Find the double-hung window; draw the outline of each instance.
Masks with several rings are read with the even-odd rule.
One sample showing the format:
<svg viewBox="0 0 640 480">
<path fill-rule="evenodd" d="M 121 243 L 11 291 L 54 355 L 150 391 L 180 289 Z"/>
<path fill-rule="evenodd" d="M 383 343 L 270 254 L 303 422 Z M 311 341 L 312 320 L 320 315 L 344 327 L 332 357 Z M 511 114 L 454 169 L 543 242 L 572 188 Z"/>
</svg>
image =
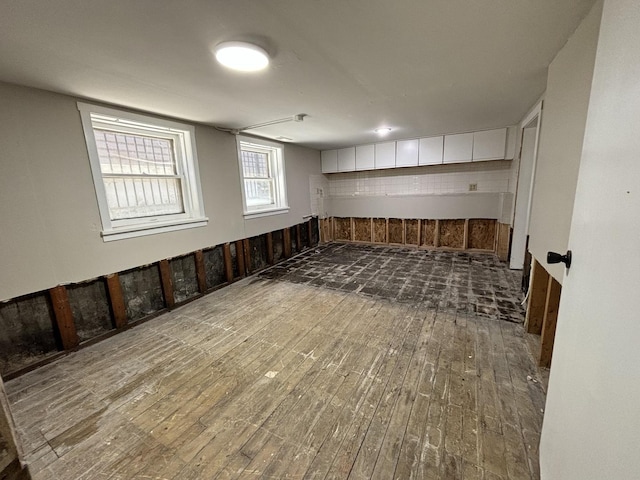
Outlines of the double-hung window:
<svg viewBox="0 0 640 480">
<path fill-rule="evenodd" d="M 205 225 L 207 220 L 204 214 L 199 178 L 193 127 L 185 124 L 79 103 L 80 109 L 102 223 L 102 234 L 105 241 Z"/>
<path fill-rule="evenodd" d="M 243 199 L 244 217 L 259 216 L 280 213 L 284 213 L 288 211 L 286 192 L 283 151 L 282 145 L 264 140 L 239 136 L 238 141 L 238 152 L 242 182 Z"/>
</svg>

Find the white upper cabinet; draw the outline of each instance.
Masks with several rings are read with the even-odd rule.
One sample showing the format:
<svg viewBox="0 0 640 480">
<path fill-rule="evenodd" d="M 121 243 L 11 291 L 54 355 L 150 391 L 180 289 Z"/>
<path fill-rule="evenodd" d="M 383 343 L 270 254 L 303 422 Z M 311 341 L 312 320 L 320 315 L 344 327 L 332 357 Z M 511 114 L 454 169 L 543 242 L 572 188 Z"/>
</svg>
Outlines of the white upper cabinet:
<svg viewBox="0 0 640 480">
<path fill-rule="evenodd" d="M 355 154 L 356 155 L 355 160 L 356 164 L 355 169 L 358 170 L 369 170 L 375 168 L 375 147 L 372 143 L 372 145 L 367 145 L 357 146 Z"/>
<path fill-rule="evenodd" d="M 476 132 L 473 135 L 473 161 L 479 161 L 503 159 L 505 158 L 505 151 L 507 131 L 506 127 L 501 129 L 491 130 Z"/>
<path fill-rule="evenodd" d="M 396 167 L 403 167 L 418 166 L 419 139 L 407 140 L 397 141 L 396 152 Z"/>
<path fill-rule="evenodd" d="M 508 159 L 512 159 L 515 153 L 516 139 L 518 131 L 515 127 L 459 134 L 434 136 L 419 139 L 392 141 L 346 148 L 321 151 L 322 173 L 350 172 L 367 170 L 430 165 Z"/>
<path fill-rule="evenodd" d="M 426 165 L 443 164 L 444 135 L 435 137 L 423 138 L 419 140 L 419 165 Z"/>
<path fill-rule="evenodd" d="M 339 149 L 337 153 L 338 157 L 338 172 L 345 172 L 354 171 L 356 167 L 356 154 L 355 147 L 350 147 L 348 148 Z"/>
<path fill-rule="evenodd" d="M 321 152 L 322 168 L 322 173 L 333 173 L 338 172 L 338 157 L 337 150 L 327 150 Z"/>
<path fill-rule="evenodd" d="M 394 168 L 396 164 L 396 142 L 387 142 L 375 144 L 375 169 Z"/>
<path fill-rule="evenodd" d="M 464 133 L 466 134 L 444 135 L 444 163 L 449 163 L 468 162 L 472 161 L 474 133 Z"/>
</svg>

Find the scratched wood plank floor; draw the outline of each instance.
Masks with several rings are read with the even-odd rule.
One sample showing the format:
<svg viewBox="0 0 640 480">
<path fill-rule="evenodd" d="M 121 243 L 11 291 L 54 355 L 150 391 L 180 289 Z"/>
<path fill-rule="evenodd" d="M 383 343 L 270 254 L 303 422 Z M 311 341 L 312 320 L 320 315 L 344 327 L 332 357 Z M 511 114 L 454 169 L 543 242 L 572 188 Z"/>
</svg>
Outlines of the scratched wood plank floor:
<svg viewBox="0 0 640 480">
<path fill-rule="evenodd" d="M 538 479 L 538 441 L 545 395 L 530 347 L 532 341 L 519 324 L 413 303 L 401 303 L 307 285 L 249 278 L 7 383 L 7 389 L 34 479 L 181 479 L 279 478 L 382 479 Z"/>
</svg>

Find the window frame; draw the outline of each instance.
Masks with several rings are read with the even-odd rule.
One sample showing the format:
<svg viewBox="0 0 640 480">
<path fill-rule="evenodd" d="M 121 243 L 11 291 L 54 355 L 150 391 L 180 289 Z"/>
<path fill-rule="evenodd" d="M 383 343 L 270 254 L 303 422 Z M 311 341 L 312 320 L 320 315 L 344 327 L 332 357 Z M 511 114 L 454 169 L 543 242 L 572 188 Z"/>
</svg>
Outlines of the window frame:
<svg viewBox="0 0 640 480">
<path fill-rule="evenodd" d="M 289 209 L 287 193 L 284 151 L 284 146 L 279 143 L 259 138 L 237 135 L 237 152 L 243 208 L 243 214 L 246 219 L 288 213 Z M 247 196 L 245 186 L 245 180 L 242 153 L 243 150 L 254 151 L 268 154 L 269 168 L 273 181 L 274 199 L 274 203 L 269 205 L 247 206 Z"/>
<path fill-rule="evenodd" d="M 111 108 L 78 102 L 77 106 L 80 113 L 91 169 L 102 226 L 101 236 L 105 242 L 116 240 L 204 226 L 208 221 L 204 209 L 195 141 L 195 128 L 191 125 Z M 184 212 L 123 219 L 111 219 L 104 180 L 94 132 L 94 128 L 124 133 L 168 139 L 173 141 L 177 175 L 180 180 Z"/>
</svg>

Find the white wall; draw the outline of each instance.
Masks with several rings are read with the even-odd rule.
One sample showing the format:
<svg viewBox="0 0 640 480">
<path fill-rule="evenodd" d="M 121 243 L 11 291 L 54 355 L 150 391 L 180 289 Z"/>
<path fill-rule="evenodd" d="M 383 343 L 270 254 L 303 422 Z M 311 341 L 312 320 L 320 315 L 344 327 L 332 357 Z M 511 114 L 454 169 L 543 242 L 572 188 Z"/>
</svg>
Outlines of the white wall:
<svg viewBox="0 0 640 480">
<path fill-rule="evenodd" d="M 0 184 L 0 220 L 2 226 L 0 236 L 0 300 L 45 289 L 60 284 L 80 281 L 138 266 L 225 242 L 255 235 L 301 222 L 303 216 L 311 213 L 308 176 L 320 174 L 320 159 L 318 151 L 291 145 L 285 145 L 288 198 L 291 209 L 290 213 L 245 221 L 242 212 L 240 181 L 235 138 L 208 126 L 196 125 L 196 139 L 205 210 L 210 222 L 204 227 L 104 243 L 100 236 L 100 220 L 80 118 L 75 98 L 34 89 L 0 83 L 0 144 L 2 148 Z"/>
<path fill-rule="evenodd" d="M 547 250 L 563 253 L 567 250 L 572 212 L 583 141 L 598 35 L 600 15 L 602 3 L 598 2 L 554 59 L 549 68 L 542 119 L 529 231 L 530 237 L 529 248 L 533 256 L 540 261 L 556 280 L 562 281 L 563 265 L 546 265 Z"/>
<path fill-rule="evenodd" d="M 640 9 L 636 0 L 606 0 L 604 6 L 570 236 L 570 245 L 575 255 L 570 272 L 566 275 L 562 293 L 540 450 L 542 480 L 634 480 L 640 478 L 640 318 L 637 299 L 640 282 L 640 257 L 638 250 L 640 235 L 640 44 Z"/>
</svg>

